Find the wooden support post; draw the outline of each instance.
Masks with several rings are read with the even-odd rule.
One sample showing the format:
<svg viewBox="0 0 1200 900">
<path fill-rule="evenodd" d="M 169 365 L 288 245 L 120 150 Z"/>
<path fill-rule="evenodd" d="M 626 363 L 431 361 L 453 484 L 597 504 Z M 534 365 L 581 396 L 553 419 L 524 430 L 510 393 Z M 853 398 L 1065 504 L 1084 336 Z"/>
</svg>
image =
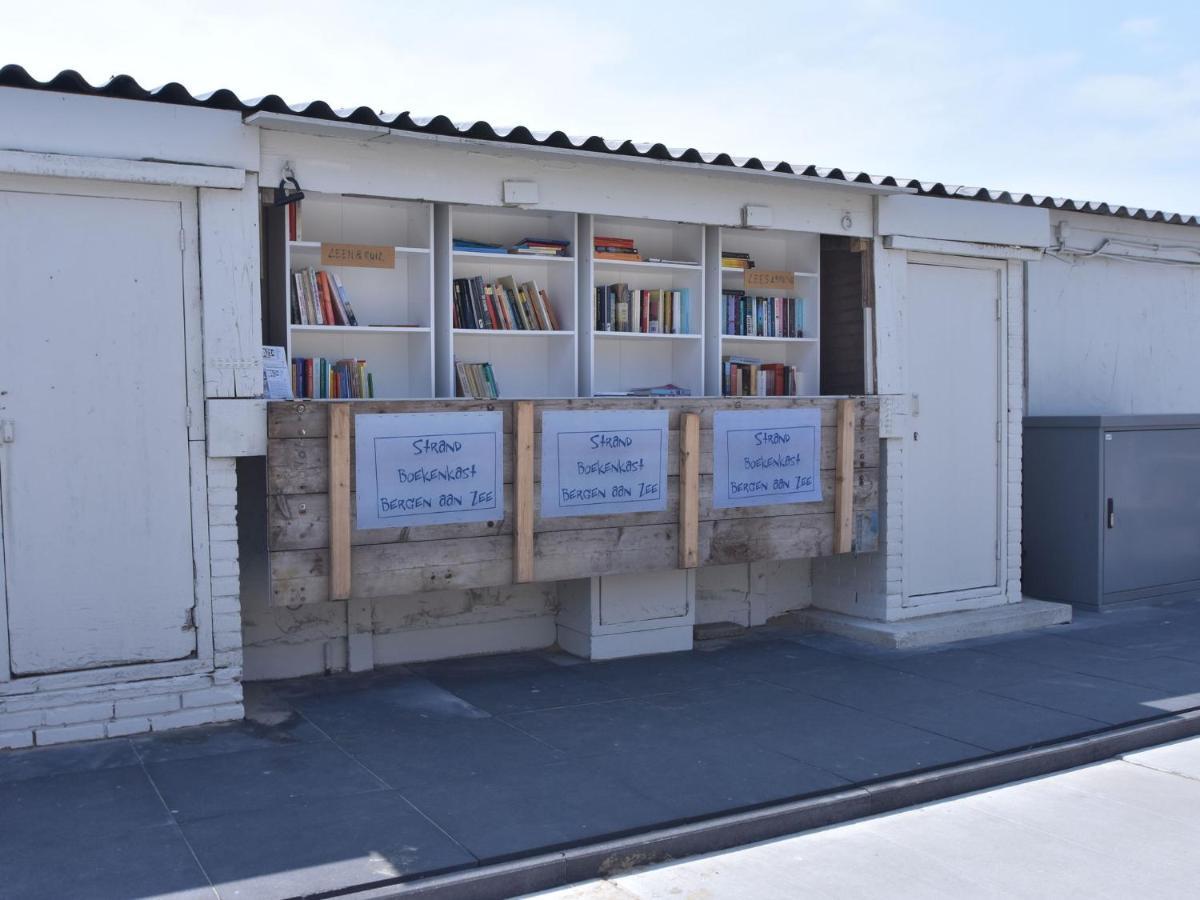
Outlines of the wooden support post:
<svg viewBox="0 0 1200 900">
<path fill-rule="evenodd" d="M 350 457 L 350 433 L 351 425 L 349 404 L 337 403 L 329 405 L 329 534 L 329 600 L 349 600 L 351 593 Z"/>
<path fill-rule="evenodd" d="M 680 418 L 679 439 L 680 454 L 679 465 L 679 568 L 688 569 L 697 567 L 699 563 L 699 474 L 700 452 L 700 416 L 694 413 L 683 413 Z"/>
<path fill-rule="evenodd" d="M 526 583 L 534 581 L 534 403 L 527 401 L 514 402 L 514 469 L 513 500 L 515 509 L 514 518 L 513 576 L 514 583 Z"/>
<path fill-rule="evenodd" d="M 855 400 L 843 399 L 837 403 L 837 443 L 835 461 L 834 518 L 833 553 L 838 554 L 853 551 L 853 523 L 855 420 Z"/>
</svg>

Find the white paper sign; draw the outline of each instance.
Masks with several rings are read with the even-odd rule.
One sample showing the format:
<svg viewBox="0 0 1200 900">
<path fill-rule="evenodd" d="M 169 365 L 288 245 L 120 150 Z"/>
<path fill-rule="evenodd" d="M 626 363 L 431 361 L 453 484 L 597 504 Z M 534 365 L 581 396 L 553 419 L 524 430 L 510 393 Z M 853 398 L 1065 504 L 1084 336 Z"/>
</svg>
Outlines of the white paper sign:
<svg viewBox="0 0 1200 900">
<path fill-rule="evenodd" d="M 719 508 L 784 504 L 800 502 L 816 502 L 822 500 L 820 472 L 821 444 L 820 409 L 721 411 L 714 413 L 713 506 Z"/>
<path fill-rule="evenodd" d="M 357 500 L 357 528 L 368 529 L 502 519 L 503 515 L 502 413 L 498 412 L 367 414 L 355 415 Z"/>
<path fill-rule="evenodd" d="M 664 510 L 666 506 L 666 464 L 668 415 L 665 410 L 644 411 L 545 411 L 542 416 L 541 516 L 546 517 L 597 515 Z"/>
</svg>

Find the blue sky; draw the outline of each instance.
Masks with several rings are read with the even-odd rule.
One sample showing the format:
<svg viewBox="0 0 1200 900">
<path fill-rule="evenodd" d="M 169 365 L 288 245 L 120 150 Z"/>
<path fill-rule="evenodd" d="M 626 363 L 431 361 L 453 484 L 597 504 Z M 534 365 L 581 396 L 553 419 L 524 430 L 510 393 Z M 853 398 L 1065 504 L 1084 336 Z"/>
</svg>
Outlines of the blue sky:
<svg viewBox="0 0 1200 900">
<path fill-rule="evenodd" d="M 76 68 L 94 82 L 125 72 L 147 86 L 177 79 L 196 93 L 227 86 L 246 98 L 274 91 L 292 103 L 317 98 L 339 105 L 372 107 L 625 138 L 900 176 L 1108 201 L 1192 213 L 1200 209 L 1200 3 L 970 3 L 845 0 L 839 3 L 613 0 L 590 4 L 515 2 L 172 3 L 108 2 L 55 3 L 53 20 L 39 4 L 9 5 L 0 35 L 0 61 L 20 63 L 42 79 L 63 68 Z"/>
</svg>

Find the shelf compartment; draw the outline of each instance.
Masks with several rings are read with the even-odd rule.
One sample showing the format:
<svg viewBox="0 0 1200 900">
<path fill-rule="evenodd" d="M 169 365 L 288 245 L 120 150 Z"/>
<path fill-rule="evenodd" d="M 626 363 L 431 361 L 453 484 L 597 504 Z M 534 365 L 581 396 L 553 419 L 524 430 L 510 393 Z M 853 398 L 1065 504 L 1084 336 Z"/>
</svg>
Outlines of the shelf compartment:
<svg viewBox="0 0 1200 900">
<path fill-rule="evenodd" d="M 653 333 L 610 331 L 594 331 L 595 339 L 609 339 L 668 340 L 701 340 L 704 335 L 693 333 Z"/>
<path fill-rule="evenodd" d="M 427 329 L 397 331 L 364 327 L 359 328 L 334 326 L 325 328 L 318 326 L 316 330 L 293 327 L 291 338 L 291 357 L 323 357 L 332 361 L 344 358 L 365 359 L 375 385 L 376 399 L 428 398 L 433 396 L 431 345 Z"/>
</svg>

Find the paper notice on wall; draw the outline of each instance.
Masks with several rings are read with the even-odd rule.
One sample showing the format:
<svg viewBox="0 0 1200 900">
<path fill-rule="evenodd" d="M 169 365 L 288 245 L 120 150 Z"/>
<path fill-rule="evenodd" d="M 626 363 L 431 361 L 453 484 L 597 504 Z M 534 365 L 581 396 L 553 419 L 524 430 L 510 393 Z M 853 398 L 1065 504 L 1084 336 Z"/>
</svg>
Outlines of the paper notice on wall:
<svg viewBox="0 0 1200 900">
<path fill-rule="evenodd" d="M 263 355 L 263 396 L 267 399 L 292 399 L 291 371 L 285 348 L 280 346 L 264 346 L 262 347 Z"/>
<path fill-rule="evenodd" d="M 605 515 L 664 510 L 667 505 L 666 466 L 668 415 L 665 410 L 631 411 L 545 411 L 542 418 L 541 515 L 545 517 Z"/>
<path fill-rule="evenodd" d="M 713 508 L 724 508 L 810 502 L 822 500 L 820 473 L 821 445 L 820 410 L 815 408 L 770 410 L 720 411 L 714 413 L 713 440 Z"/>
<path fill-rule="evenodd" d="M 357 528 L 364 529 L 443 524 L 473 521 L 496 521 L 503 518 L 503 450 L 502 413 L 494 412 L 371 414 L 355 415 L 357 515 Z"/>
</svg>

